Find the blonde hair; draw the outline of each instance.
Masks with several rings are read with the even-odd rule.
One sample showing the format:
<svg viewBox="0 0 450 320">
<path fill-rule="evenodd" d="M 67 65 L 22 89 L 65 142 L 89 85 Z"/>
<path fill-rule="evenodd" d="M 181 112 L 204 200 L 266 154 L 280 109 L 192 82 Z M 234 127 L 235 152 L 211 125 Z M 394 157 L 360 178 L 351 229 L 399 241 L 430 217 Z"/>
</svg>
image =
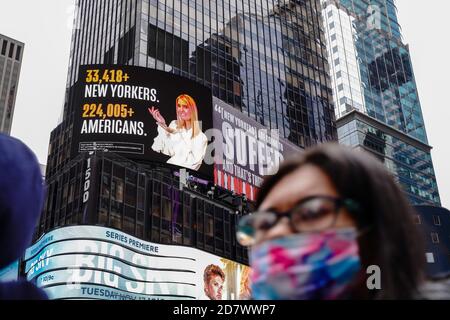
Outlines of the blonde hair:
<svg viewBox="0 0 450 320">
<path fill-rule="evenodd" d="M 196 103 L 194 99 L 190 96 L 186 94 L 181 94 L 176 100 L 176 107 L 178 108 L 180 101 L 184 102 L 189 108 L 191 111 L 191 120 L 193 132 L 192 134 L 192 138 L 194 138 L 201 132 L 200 125 L 198 119 L 198 112 Z M 181 119 L 178 115 L 178 110 L 177 112 L 177 129 L 185 128 L 186 126 L 185 121 Z"/>
<path fill-rule="evenodd" d="M 248 266 L 243 266 L 243 269 L 241 275 L 240 283 L 240 287 L 239 300 L 247 300 L 251 299 L 251 289 L 250 278 L 251 270 Z"/>
</svg>

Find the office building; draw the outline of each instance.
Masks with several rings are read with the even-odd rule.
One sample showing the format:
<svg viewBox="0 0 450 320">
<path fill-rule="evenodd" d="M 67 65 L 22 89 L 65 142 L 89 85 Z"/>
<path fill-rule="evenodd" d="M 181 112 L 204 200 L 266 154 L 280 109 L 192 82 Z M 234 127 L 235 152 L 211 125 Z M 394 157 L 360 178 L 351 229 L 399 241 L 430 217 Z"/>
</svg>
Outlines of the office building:
<svg viewBox="0 0 450 320">
<path fill-rule="evenodd" d="M 412 204 L 419 205 L 441 205 L 431 155 L 431 147 L 428 141 L 408 46 L 403 39 L 397 17 L 397 9 L 393 0 L 322 0 L 326 34 L 333 90 L 336 104 L 335 109 L 340 143 L 369 151 L 380 159 L 392 173 L 406 192 Z"/>
<path fill-rule="evenodd" d="M 0 34 L 0 133 L 10 134 L 11 130 L 17 93 L 24 48 L 24 44 L 18 41 Z"/>
<path fill-rule="evenodd" d="M 430 278 L 448 278 L 450 275 L 450 240 L 449 236 L 450 230 L 450 210 L 441 207 L 429 206 L 416 206 L 417 215 L 415 217 L 415 223 L 420 227 L 425 241 L 426 252 L 427 274 Z"/>
</svg>

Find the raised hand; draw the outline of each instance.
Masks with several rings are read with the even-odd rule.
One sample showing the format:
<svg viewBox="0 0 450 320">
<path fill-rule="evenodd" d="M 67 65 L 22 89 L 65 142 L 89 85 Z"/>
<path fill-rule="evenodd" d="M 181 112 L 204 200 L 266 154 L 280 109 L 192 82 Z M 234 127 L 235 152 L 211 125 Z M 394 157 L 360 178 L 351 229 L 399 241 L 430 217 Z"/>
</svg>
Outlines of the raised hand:
<svg viewBox="0 0 450 320">
<path fill-rule="evenodd" d="M 150 113 L 160 127 L 161 127 L 169 133 L 171 133 L 174 131 L 168 127 L 164 118 L 160 113 L 158 109 L 154 107 L 150 107 L 152 108 L 148 108 L 149 113 Z"/>
<path fill-rule="evenodd" d="M 150 113 L 157 123 L 163 125 L 161 126 L 166 126 L 166 122 L 164 118 L 160 113 L 158 109 L 154 107 L 150 107 L 152 108 L 148 108 L 149 113 Z"/>
<path fill-rule="evenodd" d="M 155 118 L 155 111 L 158 110 L 154 107 L 150 107 L 152 108 L 148 108 L 149 113 Z"/>
</svg>

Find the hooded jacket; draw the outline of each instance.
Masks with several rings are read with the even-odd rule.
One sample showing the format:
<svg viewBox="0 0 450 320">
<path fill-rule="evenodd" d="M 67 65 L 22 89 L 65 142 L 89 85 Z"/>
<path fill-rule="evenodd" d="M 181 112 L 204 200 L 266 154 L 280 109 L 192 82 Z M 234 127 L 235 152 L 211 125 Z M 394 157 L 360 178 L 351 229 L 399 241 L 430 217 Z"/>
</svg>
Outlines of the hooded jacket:
<svg viewBox="0 0 450 320">
<path fill-rule="evenodd" d="M 44 189 L 42 177 L 38 161 L 32 151 L 19 140 L 0 134 L 0 269 L 4 268 L 20 258 L 31 243 L 34 230 L 41 212 L 44 198 Z M 0 283 L 0 300 L 23 299 L 42 299 L 46 297 L 44 292 L 23 280 L 18 282 Z"/>
</svg>

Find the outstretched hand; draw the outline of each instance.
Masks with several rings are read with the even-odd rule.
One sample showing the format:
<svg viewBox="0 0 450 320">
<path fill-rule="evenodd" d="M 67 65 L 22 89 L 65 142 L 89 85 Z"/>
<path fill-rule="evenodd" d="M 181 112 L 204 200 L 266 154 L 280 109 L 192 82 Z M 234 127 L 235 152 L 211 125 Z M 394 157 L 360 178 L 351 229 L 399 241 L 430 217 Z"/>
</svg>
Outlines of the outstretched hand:
<svg viewBox="0 0 450 320">
<path fill-rule="evenodd" d="M 166 122 L 166 121 L 163 116 L 162 116 L 157 108 L 153 107 L 149 108 L 148 109 L 149 113 L 150 113 L 157 123 L 163 126 L 163 127 L 167 127 Z"/>
</svg>

